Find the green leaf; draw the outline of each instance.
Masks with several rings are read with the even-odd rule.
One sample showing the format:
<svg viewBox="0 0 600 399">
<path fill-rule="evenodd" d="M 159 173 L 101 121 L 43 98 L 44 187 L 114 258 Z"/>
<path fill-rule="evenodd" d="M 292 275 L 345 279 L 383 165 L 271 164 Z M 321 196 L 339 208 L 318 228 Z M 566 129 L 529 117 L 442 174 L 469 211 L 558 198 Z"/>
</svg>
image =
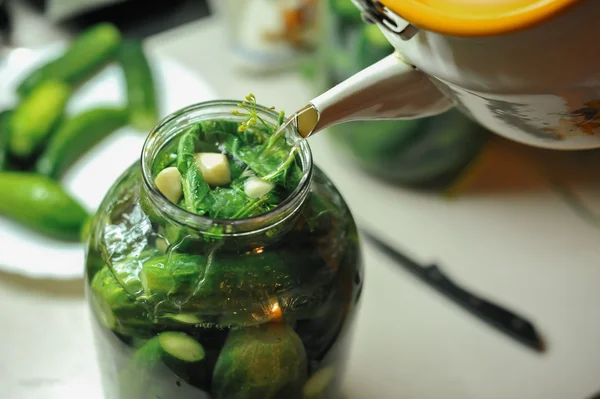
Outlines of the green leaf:
<svg viewBox="0 0 600 399">
<path fill-rule="evenodd" d="M 271 206 L 272 202 L 270 193 L 260 198 L 249 201 L 246 206 L 238 210 L 232 217 L 234 219 L 238 219 L 250 217 L 262 214 L 267 212 L 275 206 Z"/>
<path fill-rule="evenodd" d="M 176 165 L 182 177 L 183 195 L 179 206 L 194 214 L 205 215 L 216 218 L 245 218 L 267 212 L 276 207 L 298 184 L 302 176 L 302 171 L 297 155 L 297 148 L 289 145 L 283 133 L 276 131 L 285 121 L 285 112 L 279 112 L 277 125 L 268 123 L 258 114 L 255 96 L 249 94 L 233 115 L 246 117 L 242 123 L 224 119 L 204 121 L 196 123 L 185 131 L 176 145 L 169 145 L 158 157 L 152 169 L 156 174 L 168 166 Z M 221 152 L 228 157 L 232 183 L 227 187 L 211 188 L 203 178 L 195 162 L 196 152 Z M 275 184 L 275 188 L 262 198 L 252 199 L 245 194 L 244 185 L 247 179 L 253 175 Z"/>
<path fill-rule="evenodd" d="M 214 136 L 219 136 L 236 135 L 238 128 L 239 124 L 233 121 L 219 120 L 210 120 L 208 121 L 204 121 L 199 123 L 201 129 L 200 136 L 199 136 L 201 140 L 214 140 Z"/>
<path fill-rule="evenodd" d="M 214 218 L 230 218 L 240 211 L 239 210 L 243 208 L 250 199 L 243 191 L 232 188 L 223 188 L 219 187 L 212 191 L 209 215 Z"/>
<path fill-rule="evenodd" d="M 179 143 L 178 150 L 177 167 L 182 177 L 182 181 L 185 209 L 190 212 L 200 215 L 206 213 L 204 199 L 210 191 L 210 187 L 203 178 L 195 162 L 194 156 L 195 152 L 195 144 L 200 131 L 199 125 L 194 125 L 187 130 L 182 136 Z"/>
<path fill-rule="evenodd" d="M 163 170 L 169 167 L 174 166 L 177 161 L 178 157 L 177 152 L 164 152 L 158 156 L 153 166 L 153 175 L 156 176 Z"/>
</svg>

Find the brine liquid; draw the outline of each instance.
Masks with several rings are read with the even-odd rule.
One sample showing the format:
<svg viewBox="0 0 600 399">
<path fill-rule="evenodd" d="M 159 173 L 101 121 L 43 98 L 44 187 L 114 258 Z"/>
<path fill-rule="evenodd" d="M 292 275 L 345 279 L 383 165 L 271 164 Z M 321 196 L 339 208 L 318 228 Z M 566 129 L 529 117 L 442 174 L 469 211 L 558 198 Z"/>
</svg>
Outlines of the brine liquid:
<svg viewBox="0 0 600 399">
<path fill-rule="evenodd" d="M 160 245 L 162 227 L 155 224 L 140 206 L 139 187 L 130 187 L 126 176 L 114 191 L 114 202 L 109 198 L 104 226 L 94 232 L 99 247 L 89 246 L 87 262 L 88 296 L 92 298 L 93 326 L 105 397 L 112 399 L 297 399 L 335 398 L 338 393 L 346 363 L 354 310 L 362 285 L 362 269 L 357 242 L 351 236 L 357 233 L 348 213 L 328 217 L 325 208 L 318 210 L 318 203 L 328 197 L 341 202 L 339 195 L 320 171 L 316 170 L 307 215 L 312 211 L 320 219 L 299 220 L 282 239 L 264 244 L 254 243 L 252 250 L 227 251 L 216 248 L 207 249 L 201 241 L 185 247 L 185 239 L 180 245 L 170 246 L 168 251 L 181 250 L 186 254 L 211 253 L 202 278 L 188 287 L 194 295 L 202 294 L 202 300 L 175 301 L 176 293 L 144 310 L 114 301 L 118 286 L 105 294 L 101 285 L 91 285 L 95 275 L 106 269 L 107 258 L 116 265 L 120 259 L 135 257 L 143 258 L 146 250 L 155 251 Z M 245 354 L 229 363 L 233 366 L 245 365 L 243 375 L 227 376 L 230 385 L 227 396 L 215 392 L 215 384 L 221 382 L 228 370 L 216 372 L 216 365 L 224 354 L 230 334 L 274 322 L 255 313 L 262 308 L 267 316 L 274 309 L 264 306 L 264 291 L 273 290 L 276 285 L 290 288 L 278 291 L 276 297 L 281 305 L 282 317 L 277 322 L 287 324 L 300 342 L 307 362 L 300 381 L 287 381 L 280 391 L 267 387 L 257 391 L 255 384 L 266 379 L 281 386 L 279 378 L 293 365 L 276 350 Z M 152 339 L 167 331 L 183 332 L 202 345 L 205 355 L 203 361 L 187 363 L 177 357 L 161 358 L 152 353 L 139 354 Z M 130 269 L 113 272 L 124 285 L 124 289 L 139 301 L 145 293 L 134 289 L 152 284 L 141 277 L 137 262 L 133 262 Z M 221 296 L 228 284 L 244 294 L 234 307 L 229 299 Z M 250 363 L 260 357 L 269 359 L 270 370 L 267 376 L 262 368 L 252 369 Z M 178 305 L 186 318 L 185 322 L 164 316 L 176 314 Z M 230 267 L 229 272 L 207 271 L 208 267 Z M 278 267 L 288 271 L 272 282 L 270 275 L 278 273 Z M 239 259 L 247 259 L 247 268 L 238 269 Z M 98 297 L 115 306 L 98 306 Z M 272 259 L 269 264 L 256 263 L 257 259 Z M 288 261 L 296 262 L 292 269 L 285 269 Z M 287 257 L 267 258 L 272 252 Z M 270 391 L 269 397 L 251 393 Z M 138 175 L 131 172 L 130 181 Z M 223 259 L 231 259 L 233 267 Z M 235 381 L 232 394 L 231 381 Z"/>
<path fill-rule="evenodd" d="M 95 321 L 93 325 L 98 360 L 102 371 L 102 384 L 105 398 L 124 399 L 212 399 L 211 391 L 211 373 L 220 351 L 223 347 L 229 329 L 209 328 L 189 328 L 184 331 L 202 342 L 211 364 L 198 369 L 193 379 L 188 376 L 175 374 L 165 363 L 149 367 L 132 366 L 136 348 L 134 336 L 123 336 L 106 329 Z M 294 398 L 277 396 L 273 399 L 313 398 L 328 399 L 337 399 L 345 370 L 350 340 L 351 320 L 347 320 L 343 329 L 329 339 L 333 340 L 322 355 L 314 349 L 322 344 L 311 332 L 310 320 L 296 325 L 296 331 L 306 344 L 307 350 L 313 349 L 309 357 L 309 371 L 305 389 Z M 240 384 L 240 392 L 245 389 Z M 336 328 L 332 325 L 323 327 Z"/>
</svg>

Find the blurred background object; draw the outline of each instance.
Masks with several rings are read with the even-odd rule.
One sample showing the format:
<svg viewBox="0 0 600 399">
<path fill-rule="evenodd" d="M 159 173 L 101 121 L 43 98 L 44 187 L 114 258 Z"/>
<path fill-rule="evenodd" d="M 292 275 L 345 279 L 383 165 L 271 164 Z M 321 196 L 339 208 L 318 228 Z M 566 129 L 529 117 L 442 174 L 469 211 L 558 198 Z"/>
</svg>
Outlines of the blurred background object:
<svg viewBox="0 0 600 399">
<path fill-rule="evenodd" d="M 59 21 L 72 18 L 93 11 L 119 3 L 123 3 L 129 0 L 38 0 L 33 1 L 43 9 L 44 15 L 53 21 Z"/>
<path fill-rule="evenodd" d="M 108 188 L 124 169 L 137 159 L 148 132 L 157 124 L 159 119 L 191 103 L 216 98 L 212 89 L 193 71 L 188 72 L 167 56 L 156 56 L 147 52 L 144 41 L 120 31 L 114 23 L 104 22 L 83 25 L 85 29 L 61 32 L 68 37 L 47 45 L 36 42 L 27 47 L 10 42 L 10 49 L 0 63 L 0 168 L 0 241 L 3 247 L 0 265 L 30 272 L 43 259 L 51 259 L 58 267 L 37 269 L 43 273 L 66 275 L 70 264 L 77 275 L 81 275 L 80 263 L 63 257 L 79 253 L 81 233 L 89 213 L 93 213 Z M 100 166 L 101 172 L 90 172 L 94 177 L 93 187 L 87 184 L 88 178 L 82 178 L 83 187 L 77 188 L 78 174 Z M 44 25 L 34 20 L 45 18 L 30 10 L 28 23 L 40 36 Z M 49 22 L 49 26 L 62 28 L 66 25 Z M 110 162 L 101 161 L 102 153 L 109 157 Z M 105 176 L 109 178 L 104 188 L 100 182 Z M 106 164 L 115 168 L 113 177 Z M 119 157 L 115 154 L 120 150 L 124 151 Z M 95 188 L 101 188 L 90 197 Z M 32 197 L 27 192 L 39 194 Z"/>
<path fill-rule="evenodd" d="M 211 0 L 211 9 L 226 25 L 228 45 L 232 61 L 243 71 L 270 72 L 289 68 L 294 66 L 311 54 L 315 48 L 318 40 L 319 17 L 318 8 L 319 0 Z"/>
<path fill-rule="evenodd" d="M 145 38 L 202 18 L 207 17 L 211 14 L 206 0 L 171 0 L 167 2 L 151 2 L 140 0 L 1 0 L 0 8 L 4 8 L 12 23 L 12 39 L 14 46 L 37 48 L 69 37 L 98 22 L 112 22 L 124 35 L 139 38 Z M 0 15 L 0 31 L 4 32 L 2 20 Z"/>
<path fill-rule="evenodd" d="M 8 9 L 7 4 L 7 0 L 0 0 L 0 49 L 10 46 L 11 42 L 12 27 L 12 23 Z"/>
<path fill-rule="evenodd" d="M 312 54 L 317 45 L 319 24 L 318 0 L 173 0 L 166 2 L 150 2 L 141 0 L 0 0 L 0 31 L 5 39 L 5 20 L 14 20 L 14 45 L 24 47 L 39 47 L 73 35 L 91 25 L 101 22 L 112 22 L 125 36 L 145 38 L 188 23 L 216 14 L 226 26 L 226 31 L 230 61 L 244 71 L 271 72 L 293 68 Z"/>
</svg>

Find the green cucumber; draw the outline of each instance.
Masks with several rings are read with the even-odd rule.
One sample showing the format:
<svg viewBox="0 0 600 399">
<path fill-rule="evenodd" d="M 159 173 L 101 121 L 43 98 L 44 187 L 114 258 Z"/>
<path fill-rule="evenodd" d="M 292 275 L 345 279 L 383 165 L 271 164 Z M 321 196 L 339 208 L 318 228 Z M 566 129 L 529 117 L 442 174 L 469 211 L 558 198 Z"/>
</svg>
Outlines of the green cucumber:
<svg viewBox="0 0 600 399">
<path fill-rule="evenodd" d="M 39 232 L 57 239 L 72 241 L 79 241 L 81 230 L 89 215 L 87 211 L 60 186 L 57 182 L 46 177 L 27 173 L 13 172 L 0 172 L 0 214 L 15 220 Z"/>
<path fill-rule="evenodd" d="M 213 374 L 213 380 L 212 393 L 215 399 L 255 399 L 296 398 L 300 397 L 308 372 L 307 358 L 302 341 L 290 326 L 283 324 L 276 323 L 231 331 L 217 361 Z"/>
<path fill-rule="evenodd" d="M 201 386 L 210 379 L 207 373 L 208 369 L 205 364 L 206 353 L 203 346 L 192 337 L 182 332 L 165 331 L 150 339 L 137 349 L 133 357 L 133 361 L 129 368 L 123 371 L 127 373 L 124 377 L 131 381 L 138 381 L 133 384 L 134 391 L 139 392 L 145 389 L 143 381 L 152 377 L 152 371 L 162 363 L 172 371 L 176 376 L 193 385 Z M 144 397 L 163 397 L 161 396 L 145 395 Z"/>
<path fill-rule="evenodd" d="M 130 123 L 137 129 L 147 132 L 154 128 L 158 121 L 158 109 L 155 86 L 152 71 L 142 45 L 142 43 L 136 40 L 124 40 L 121 44 L 118 53 L 118 58 L 124 73 L 127 92 L 128 105 L 130 117 Z"/>
<path fill-rule="evenodd" d="M 10 135 L 10 122 L 12 114 L 12 110 L 5 110 L 0 113 L 0 171 L 8 169 L 9 164 L 8 160 L 8 156 Z"/>
<path fill-rule="evenodd" d="M 146 340 L 133 339 L 131 345 L 136 348 L 135 352 L 129 361 L 122 366 L 117 375 L 118 383 L 118 394 L 113 394 L 113 396 L 123 398 L 157 398 L 166 397 L 164 392 L 162 392 L 161 385 L 157 383 L 156 370 L 160 368 L 162 357 L 162 352 L 158 338 L 158 335 Z"/>
<path fill-rule="evenodd" d="M 390 177 L 411 184 L 423 182 L 431 182 L 441 179 L 445 180 L 445 176 L 453 176 L 468 164 L 479 151 L 481 147 L 489 137 L 489 132 L 466 117 L 456 110 L 452 110 L 441 115 L 428 118 L 424 121 L 422 134 L 417 135 L 413 141 L 406 147 L 399 151 L 397 156 L 385 162 L 382 166 L 391 173 Z"/>
<path fill-rule="evenodd" d="M 90 284 L 93 279 L 105 266 L 104 261 L 99 257 L 87 257 L 85 266 L 86 272 L 86 278 Z M 86 239 L 86 246 L 85 251 L 91 251 L 94 244 L 89 242 L 89 234 Z M 84 227 L 86 226 L 82 227 L 82 231 L 86 228 Z M 88 218 L 89 220 L 93 218 Z"/>
<path fill-rule="evenodd" d="M 309 286 L 312 282 L 323 281 L 329 278 L 331 271 L 323 266 L 323 261 L 318 254 L 308 260 L 299 259 L 296 254 L 296 249 L 258 253 L 250 252 L 241 255 L 237 253 L 213 252 L 209 258 L 199 255 L 188 255 L 172 252 L 141 262 L 141 270 L 127 282 L 127 287 L 136 287 L 141 284 L 144 292 L 140 294 L 161 318 L 174 313 L 189 313 L 198 316 L 203 322 L 217 318 L 222 325 L 256 325 L 269 321 L 273 315 L 268 311 L 272 298 L 284 295 L 299 284 Z M 316 285 L 311 287 L 312 295 L 304 301 L 288 302 L 282 310 L 285 315 L 314 312 L 328 296 L 327 288 Z M 183 327 L 181 323 L 173 321 L 168 324 L 178 329 Z"/>
<path fill-rule="evenodd" d="M 155 366 L 161 362 L 163 352 L 159 340 L 159 336 L 156 336 L 144 342 L 135 352 L 133 358 L 135 367 L 150 367 Z"/>
<path fill-rule="evenodd" d="M 209 261 L 206 256 L 180 254 L 172 252 L 166 255 L 155 257 L 143 263 L 139 275 L 146 297 L 153 302 L 159 302 L 163 313 L 177 313 L 181 312 L 198 313 L 206 315 L 219 315 L 233 311 L 240 311 L 245 308 L 250 312 L 262 307 L 262 303 L 257 302 L 257 294 L 272 297 L 302 283 L 308 283 L 318 278 L 317 274 L 323 269 L 323 262 L 316 257 L 307 260 L 300 260 L 292 249 L 259 253 L 249 252 L 244 254 L 215 252 Z M 321 300 L 315 295 L 312 299 L 316 301 Z"/>
<path fill-rule="evenodd" d="M 202 361 L 205 357 L 205 351 L 201 344 L 186 334 L 181 332 L 164 332 L 158 336 L 161 349 L 163 350 L 165 355 L 168 355 L 179 361 L 191 363 Z"/>
<path fill-rule="evenodd" d="M 34 70 L 21 81 L 17 88 L 17 92 L 21 97 L 25 97 L 35 90 L 41 83 L 50 80 L 57 80 L 75 86 L 83 82 L 89 76 L 96 72 L 113 58 L 121 40 L 121 34 L 115 26 L 109 23 L 101 23 L 91 27 L 77 36 L 71 43 L 67 50 L 59 57 Z"/>
<path fill-rule="evenodd" d="M 342 143 L 358 160 L 359 165 L 367 171 L 386 180 L 413 186 L 434 186 L 443 185 L 470 162 L 490 136 L 489 132 L 473 122 L 455 109 L 439 115 L 410 121 L 357 122 L 332 128 L 331 132 L 334 138 Z"/>
<path fill-rule="evenodd" d="M 179 314 L 167 314 L 163 317 L 165 317 L 176 322 L 180 324 L 191 325 L 196 325 L 202 323 L 202 320 L 197 316 L 193 314 L 185 313 L 181 313 Z"/>
<path fill-rule="evenodd" d="M 303 399 L 324 399 L 328 397 L 327 394 L 336 376 L 336 373 L 333 367 L 326 367 L 321 369 L 314 373 L 306 383 L 303 388 Z"/>
<path fill-rule="evenodd" d="M 338 129 L 335 133 L 342 138 L 347 132 L 349 137 L 345 137 L 350 143 L 353 150 L 363 161 L 382 162 L 392 159 L 399 154 L 397 153 L 407 146 L 421 134 L 424 124 L 423 119 L 411 119 L 413 120 L 365 122 L 361 121 L 357 122 L 352 125 L 346 126 L 347 130 Z"/>
<path fill-rule="evenodd" d="M 87 110 L 64 121 L 50 139 L 47 146 L 36 163 L 36 172 L 54 178 L 60 178 L 65 171 L 81 156 L 103 139 L 116 130 L 126 125 L 128 120 L 128 111 L 120 108 L 110 108 L 106 107 Z"/>
<path fill-rule="evenodd" d="M 38 86 L 34 91 L 17 106 L 11 118 L 10 128 L 11 132 L 9 146 L 10 152 L 17 157 L 23 159 L 30 158 L 44 143 L 52 131 L 57 125 L 61 119 L 68 100 L 71 94 L 71 89 L 63 83 L 56 81 L 47 81 Z"/>
<path fill-rule="evenodd" d="M 186 232 L 179 227 L 171 223 L 167 223 L 165 227 L 164 239 L 166 239 L 166 243 L 170 245 L 180 244 L 185 240 Z"/>
<path fill-rule="evenodd" d="M 185 296 L 194 291 L 201 274 L 201 268 L 205 267 L 206 259 L 201 256 L 174 254 L 170 254 L 153 258 L 143 264 L 140 274 L 140 280 L 145 291 L 148 296 L 154 296 L 165 297 L 175 295 L 181 295 Z"/>
<path fill-rule="evenodd" d="M 109 267 L 105 266 L 96 273 L 91 282 L 91 300 L 96 316 L 105 327 L 117 332 L 126 333 L 138 327 L 149 327 L 149 320 L 144 319 L 145 311 L 143 307 L 137 304 L 133 296 L 128 293 L 117 279 Z"/>
<path fill-rule="evenodd" d="M 345 297 L 340 284 L 334 284 L 330 289 L 330 294 L 327 300 L 323 301 L 317 312 L 314 312 L 304 319 L 297 322 L 296 331 L 305 343 L 305 349 L 309 357 L 314 358 L 322 358 L 327 352 L 338 337 L 346 317 L 344 310 L 349 304 L 349 300 Z"/>
</svg>

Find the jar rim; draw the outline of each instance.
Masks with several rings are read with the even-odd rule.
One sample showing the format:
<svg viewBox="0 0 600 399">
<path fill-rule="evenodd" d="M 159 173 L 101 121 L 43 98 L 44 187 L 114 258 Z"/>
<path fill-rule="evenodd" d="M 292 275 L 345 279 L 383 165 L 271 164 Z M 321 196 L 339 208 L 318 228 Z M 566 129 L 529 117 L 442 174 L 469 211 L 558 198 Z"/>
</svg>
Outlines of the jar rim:
<svg viewBox="0 0 600 399">
<path fill-rule="evenodd" d="M 236 236 L 259 233 L 283 222 L 296 213 L 307 197 L 312 179 L 313 169 L 312 153 L 306 140 L 301 140 L 298 145 L 302 169 L 302 176 L 297 186 L 279 205 L 265 213 L 247 218 L 235 219 L 212 218 L 192 213 L 170 202 L 157 188 L 152 177 L 152 166 L 156 156 L 164 146 L 184 131 L 186 127 L 197 122 L 218 119 L 211 116 L 210 109 L 217 111 L 217 107 L 234 109 L 238 109 L 239 100 L 213 100 L 189 105 L 173 112 L 161 120 L 149 133 L 144 143 L 140 160 L 143 182 L 151 201 L 158 207 L 165 216 L 182 225 L 197 230 L 204 235 L 215 236 Z M 276 120 L 279 114 L 272 109 L 257 104 L 256 108 L 262 117 L 271 117 Z M 296 133 L 299 137 L 295 123 L 289 123 L 285 128 L 285 134 Z M 195 119 L 191 119 L 190 115 L 196 113 L 201 115 Z M 218 226 L 222 227 L 216 234 L 213 229 Z M 234 115 L 229 113 L 228 118 L 237 119 Z"/>
</svg>

